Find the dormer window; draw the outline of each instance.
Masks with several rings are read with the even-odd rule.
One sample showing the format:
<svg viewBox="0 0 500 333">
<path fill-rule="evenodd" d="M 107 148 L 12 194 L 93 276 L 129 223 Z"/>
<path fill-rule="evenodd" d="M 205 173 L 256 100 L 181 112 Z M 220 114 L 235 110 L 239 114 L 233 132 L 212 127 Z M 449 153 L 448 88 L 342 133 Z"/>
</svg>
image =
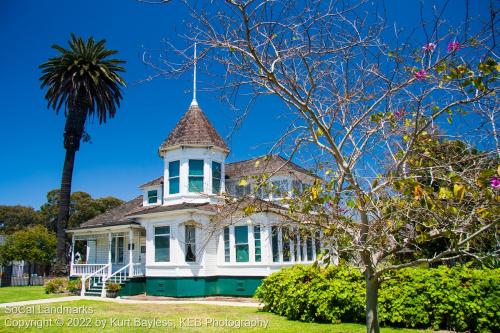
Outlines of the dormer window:
<svg viewBox="0 0 500 333">
<path fill-rule="evenodd" d="M 203 192 L 204 190 L 203 186 L 204 174 L 204 160 L 189 160 L 189 166 L 188 189 L 189 192 Z"/>
<path fill-rule="evenodd" d="M 179 193 L 180 185 L 180 162 L 178 161 L 170 161 L 168 165 L 169 175 L 168 173 L 169 179 L 169 194 L 175 194 Z"/>
<path fill-rule="evenodd" d="M 212 162 L 212 193 L 215 194 L 219 194 L 221 190 L 221 173 L 222 175 L 221 168 L 221 163 L 217 162 Z"/>
<path fill-rule="evenodd" d="M 147 194 L 148 198 L 148 204 L 156 204 L 158 200 L 158 190 L 149 190 Z"/>
</svg>

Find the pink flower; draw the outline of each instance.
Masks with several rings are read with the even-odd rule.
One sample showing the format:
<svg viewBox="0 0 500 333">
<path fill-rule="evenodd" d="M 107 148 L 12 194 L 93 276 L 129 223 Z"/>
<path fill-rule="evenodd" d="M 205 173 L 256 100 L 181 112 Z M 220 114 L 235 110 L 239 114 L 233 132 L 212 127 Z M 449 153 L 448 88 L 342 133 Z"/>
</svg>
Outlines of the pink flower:
<svg viewBox="0 0 500 333">
<path fill-rule="evenodd" d="M 427 44 L 422 47 L 425 53 L 426 52 L 430 52 L 434 51 L 435 47 L 436 49 L 436 44 L 434 43 L 429 43 Z"/>
<path fill-rule="evenodd" d="M 461 45 L 459 42 L 454 41 L 449 43 L 447 48 L 447 52 L 452 52 L 456 51 L 460 49 Z"/>
<path fill-rule="evenodd" d="M 414 74 L 417 80 L 423 80 L 427 78 L 427 74 L 428 74 L 426 70 L 422 69 L 418 71 Z"/>
<path fill-rule="evenodd" d="M 491 187 L 493 187 L 495 189 L 500 189 L 500 177 L 496 176 L 495 177 L 494 175 L 490 181 Z"/>
<path fill-rule="evenodd" d="M 404 109 L 403 108 L 399 108 L 401 109 L 396 109 L 398 110 L 394 111 L 394 115 L 397 117 L 401 117 L 404 113 Z"/>
</svg>

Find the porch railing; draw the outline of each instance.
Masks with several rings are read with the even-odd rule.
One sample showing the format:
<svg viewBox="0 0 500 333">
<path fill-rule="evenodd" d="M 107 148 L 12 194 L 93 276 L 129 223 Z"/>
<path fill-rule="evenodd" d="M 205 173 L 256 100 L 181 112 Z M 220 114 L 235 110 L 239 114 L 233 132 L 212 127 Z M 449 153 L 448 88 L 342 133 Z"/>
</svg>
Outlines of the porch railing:
<svg viewBox="0 0 500 333">
<path fill-rule="evenodd" d="M 134 263 L 133 266 L 132 272 L 132 276 L 144 276 L 145 274 L 145 267 L 144 263 Z"/>
<path fill-rule="evenodd" d="M 85 296 L 86 286 L 87 281 L 89 281 L 89 287 L 90 287 L 97 284 L 102 282 L 104 285 L 105 281 L 105 278 L 109 275 L 110 275 L 111 270 L 111 266 L 109 264 L 105 264 L 100 266 L 104 266 L 103 267 L 89 275 L 83 274 L 81 279 L 82 283 L 81 290 L 81 296 Z M 103 289 L 104 291 L 104 286 Z"/>
<path fill-rule="evenodd" d="M 106 266 L 108 266 L 108 264 L 72 264 L 71 267 L 71 275 L 76 276 L 90 275 L 96 273 L 96 272 L 100 272 L 100 274 L 103 274 L 102 268 Z"/>
</svg>

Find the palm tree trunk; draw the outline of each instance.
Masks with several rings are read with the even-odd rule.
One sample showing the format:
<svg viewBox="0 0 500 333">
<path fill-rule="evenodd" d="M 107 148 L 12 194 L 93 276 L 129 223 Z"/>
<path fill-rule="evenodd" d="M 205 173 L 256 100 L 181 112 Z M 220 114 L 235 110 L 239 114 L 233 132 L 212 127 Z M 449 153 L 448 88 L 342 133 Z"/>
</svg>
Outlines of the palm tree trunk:
<svg viewBox="0 0 500 333">
<path fill-rule="evenodd" d="M 86 108 L 79 105 L 73 104 L 69 111 L 65 124 L 64 141 L 64 147 L 66 151 L 61 182 L 61 186 L 59 204 L 59 212 L 57 224 L 57 254 L 55 271 L 56 275 L 61 276 L 67 275 L 68 271 L 67 266 L 67 255 L 66 246 L 67 242 L 65 229 L 67 228 L 69 219 L 71 190 L 74 165 L 76 151 L 78 151 L 80 146 L 80 142 L 83 135 L 87 113 Z"/>
<path fill-rule="evenodd" d="M 66 232 L 65 230 L 68 224 L 71 192 L 72 180 L 76 150 L 69 146 L 66 151 L 61 183 L 60 197 L 59 202 L 59 212 L 57 224 L 57 249 L 56 254 L 57 256 L 55 268 L 55 274 L 59 276 L 67 275 L 67 266 L 66 243 Z"/>
</svg>

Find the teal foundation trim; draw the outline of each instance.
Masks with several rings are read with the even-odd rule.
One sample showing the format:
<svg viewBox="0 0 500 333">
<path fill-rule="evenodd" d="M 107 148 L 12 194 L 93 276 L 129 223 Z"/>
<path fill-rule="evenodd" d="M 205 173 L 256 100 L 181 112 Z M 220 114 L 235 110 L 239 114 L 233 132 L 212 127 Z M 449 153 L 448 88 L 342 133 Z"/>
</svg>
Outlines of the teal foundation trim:
<svg viewBox="0 0 500 333">
<path fill-rule="evenodd" d="M 122 287 L 118 293 L 118 296 L 130 296 L 135 295 L 142 294 L 145 292 L 146 288 L 146 278 L 144 277 L 135 277 L 125 282 L 125 283 Z"/>
<path fill-rule="evenodd" d="M 255 291 L 265 277 L 254 277 L 242 276 L 238 277 L 232 276 L 215 276 L 213 277 L 146 277 L 146 294 L 154 296 L 189 297 L 220 296 L 242 296 L 249 297 L 254 295 Z"/>
</svg>

